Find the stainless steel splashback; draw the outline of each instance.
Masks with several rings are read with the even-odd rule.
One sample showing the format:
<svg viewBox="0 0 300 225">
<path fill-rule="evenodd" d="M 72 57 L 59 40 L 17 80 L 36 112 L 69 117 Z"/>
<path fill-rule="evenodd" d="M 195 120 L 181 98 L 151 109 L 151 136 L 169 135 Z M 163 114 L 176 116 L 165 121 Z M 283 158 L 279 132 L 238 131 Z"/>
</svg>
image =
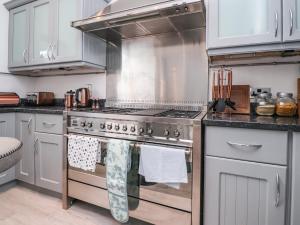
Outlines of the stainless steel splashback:
<svg viewBox="0 0 300 225">
<path fill-rule="evenodd" d="M 172 33 L 140 38 L 122 40 L 119 44 L 111 44 L 108 48 L 107 83 L 107 106 L 130 107 L 182 108 L 195 109 L 203 106 L 207 104 L 208 92 L 208 61 L 205 44 L 205 29 L 199 29 L 180 33 Z"/>
</svg>

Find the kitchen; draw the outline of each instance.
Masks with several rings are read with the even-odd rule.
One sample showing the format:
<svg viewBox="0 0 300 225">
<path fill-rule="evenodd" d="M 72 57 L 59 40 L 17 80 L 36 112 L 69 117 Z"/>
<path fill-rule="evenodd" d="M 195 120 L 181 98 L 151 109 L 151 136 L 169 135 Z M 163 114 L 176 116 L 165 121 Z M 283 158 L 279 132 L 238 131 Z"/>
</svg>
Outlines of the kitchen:
<svg viewBox="0 0 300 225">
<path fill-rule="evenodd" d="M 299 190 L 300 180 L 297 149 L 300 142 L 298 118 L 296 114 L 299 71 L 298 0 L 265 0 L 261 1 L 215 0 L 200 1 L 120 0 L 109 2 L 102 0 L 1 0 L 0 12 L 2 31 L 0 38 L 0 93 L 0 144 L 1 156 L 0 197 L 1 201 L 0 224 L 72 224 L 176 224 L 180 225 L 255 224 L 299 224 L 300 196 Z M 281 105 L 293 107 L 287 114 L 280 114 Z M 256 115 L 269 109 L 269 115 Z"/>
</svg>

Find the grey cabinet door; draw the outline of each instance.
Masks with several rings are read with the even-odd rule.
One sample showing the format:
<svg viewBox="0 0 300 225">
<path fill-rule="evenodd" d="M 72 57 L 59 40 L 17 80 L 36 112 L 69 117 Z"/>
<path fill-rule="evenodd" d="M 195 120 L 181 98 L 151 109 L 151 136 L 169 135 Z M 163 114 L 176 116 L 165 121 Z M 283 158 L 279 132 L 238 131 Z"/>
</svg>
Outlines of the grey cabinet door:
<svg viewBox="0 0 300 225">
<path fill-rule="evenodd" d="M 41 133 L 36 133 L 35 136 L 37 145 L 36 146 L 35 160 L 36 164 L 35 172 L 36 176 L 36 184 L 37 186 L 61 193 L 62 189 L 62 173 L 63 167 L 62 169 L 63 151 L 63 135 L 57 135 Z"/>
<path fill-rule="evenodd" d="M 9 40 L 8 63 L 8 67 L 18 67 L 25 66 L 29 64 L 29 31 L 30 21 L 29 23 L 30 13 L 29 6 L 25 5 L 17 8 L 10 11 L 9 26 Z"/>
<path fill-rule="evenodd" d="M 282 11 L 281 0 L 208 0 L 207 21 L 207 37 L 208 35 L 207 41 L 208 49 L 229 47 L 251 45 L 255 45 L 275 43 L 280 43 L 282 40 Z"/>
<path fill-rule="evenodd" d="M 54 9 L 53 13 L 54 23 L 54 28 L 53 32 L 54 36 L 52 50 L 52 54 L 51 52 L 53 62 L 60 63 L 58 62 L 81 61 L 83 57 L 82 48 L 83 50 L 82 40 L 83 42 L 83 36 L 82 32 L 70 26 L 71 21 L 82 19 L 83 1 L 81 0 L 54 0 Z"/>
<path fill-rule="evenodd" d="M 300 223 L 300 172 L 300 133 L 294 133 L 293 136 L 293 149 L 292 176 L 292 183 L 291 210 L 291 225 L 299 225 Z"/>
<path fill-rule="evenodd" d="M 285 42 L 294 41 L 299 41 L 300 39 L 300 0 L 284 0 L 283 3 L 283 39 Z"/>
<path fill-rule="evenodd" d="M 205 159 L 205 194 L 204 225 L 231 225 L 235 224 L 240 225 L 246 224 L 257 225 L 285 225 L 285 205 L 286 167 L 280 166 L 275 166 L 267 164 L 253 163 L 207 156 Z"/>
<path fill-rule="evenodd" d="M 51 55 L 53 35 L 53 1 L 47 0 L 39 0 L 30 4 L 30 27 L 31 25 L 30 32 L 30 64 L 32 65 L 48 63 L 51 61 Z"/>
<path fill-rule="evenodd" d="M 0 114 L 0 137 L 15 137 L 15 115 L 14 113 L 11 113 L 7 114 Z M 13 167 L 8 170 L 0 174 L 0 185 L 4 184 L 11 181 L 15 179 L 15 167 Z"/>
<path fill-rule="evenodd" d="M 17 179 L 18 179 L 31 184 L 34 184 L 34 164 L 35 166 L 34 159 L 34 137 L 35 121 L 35 117 L 33 114 L 29 114 L 17 113 L 16 116 L 16 138 L 17 138 L 23 142 L 23 156 L 20 162 L 17 164 L 16 169 L 16 175 Z"/>
</svg>

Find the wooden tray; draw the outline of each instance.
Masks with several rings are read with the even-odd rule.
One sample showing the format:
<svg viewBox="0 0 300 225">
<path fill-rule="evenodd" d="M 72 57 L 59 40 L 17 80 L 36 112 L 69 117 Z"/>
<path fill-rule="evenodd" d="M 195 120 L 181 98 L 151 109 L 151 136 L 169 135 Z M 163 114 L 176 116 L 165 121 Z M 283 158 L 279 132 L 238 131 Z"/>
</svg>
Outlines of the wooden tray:
<svg viewBox="0 0 300 225">
<path fill-rule="evenodd" d="M 237 110 L 236 111 L 226 107 L 225 113 L 242 114 L 250 114 L 250 86 L 248 85 L 234 85 L 232 86 L 232 90 L 231 101 L 232 101 L 236 103 L 235 106 Z M 227 86 L 224 86 L 225 92 L 225 97 L 226 95 Z M 217 88 L 215 85 L 215 90 L 217 93 Z"/>
</svg>

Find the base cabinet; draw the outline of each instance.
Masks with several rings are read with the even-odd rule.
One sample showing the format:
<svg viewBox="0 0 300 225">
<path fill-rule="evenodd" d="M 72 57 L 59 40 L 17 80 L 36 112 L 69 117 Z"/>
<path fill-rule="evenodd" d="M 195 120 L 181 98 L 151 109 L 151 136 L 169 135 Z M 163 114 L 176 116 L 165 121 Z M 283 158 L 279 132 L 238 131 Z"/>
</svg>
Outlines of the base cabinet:
<svg viewBox="0 0 300 225">
<path fill-rule="evenodd" d="M 55 191 L 61 193 L 62 191 L 62 173 L 63 165 L 62 167 L 63 153 L 63 139 L 62 135 L 57 135 L 40 133 L 35 134 L 36 141 L 35 166 L 36 185 L 40 187 Z"/>
<path fill-rule="evenodd" d="M 205 198 L 204 225 L 230 225 L 237 224 L 241 225 L 246 224 L 257 225 L 261 224 L 268 225 L 285 225 L 285 197 L 286 175 L 286 167 L 230 159 L 206 156 L 205 159 Z"/>
<path fill-rule="evenodd" d="M 11 113 L 7 114 L 0 114 L 0 137 L 15 137 L 15 115 L 14 113 Z M 0 173 L 0 185 L 7 183 L 15 179 L 15 167 L 13 167 L 8 170 L 2 173 Z"/>
</svg>

